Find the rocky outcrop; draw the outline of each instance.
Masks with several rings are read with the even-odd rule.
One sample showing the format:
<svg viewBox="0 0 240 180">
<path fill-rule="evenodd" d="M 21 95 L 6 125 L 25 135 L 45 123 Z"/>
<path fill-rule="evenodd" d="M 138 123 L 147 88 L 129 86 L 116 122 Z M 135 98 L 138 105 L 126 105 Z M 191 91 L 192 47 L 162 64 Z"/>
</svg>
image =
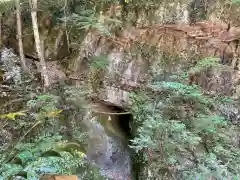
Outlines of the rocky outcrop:
<svg viewBox="0 0 240 180">
<path fill-rule="evenodd" d="M 147 13 L 146 7 L 136 11 L 132 10 L 128 11 L 127 20 L 136 19 L 135 24 L 122 30 L 114 36 L 107 37 L 102 35 L 95 31 L 88 33 L 81 45 L 81 52 L 87 52 L 91 55 L 98 56 L 102 54 L 106 55 L 109 62 L 107 73 L 101 79 L 105 85 L 100 96 L 107 101 L 118 103 L 127 101 L 127 92 L 139 87 L 140 85 L 145 86 L 149 85 L 155 76 L 164 76 L 161 74 L 175 73 L 192 66 L 206 57 L 214 57 L 219 58 L 219 64 L 222 63 L 222 68 L 216 67 L 217 68 L 208 69 L 197 75 L 197 83 L 203 87 L 207 92 L 222 94 L 238 98 L 240 89 L 239 84 L 240 77 L 239 56 L 240 49 L 238 45 L 239 33 L 238 21 L 236 14 L 238 11 L 238 5 L 230 6 L 226 3 L 220 1 L 212 2 L 206 1 L 204 5 L 201 1 L 196 1 L 167 2 L 163 2 L 157 7 L 156 5 L 151 7 L 151 13 Z M 70 76 L 70 78 L 79 79 L 85 79 L 79 70 L 81 65 L 81 59 L 86 57 L 86 53 L 81 53 L 81 55 L 75 63 L 76 69 Z M 193 24 L 191 19 L 193 14 L 191 8 L 196 9 L 198 15 L 204 14 L 206 16 L 204 21 L 197 17 Z M 106 16 L 111 12 L 116 12 L 108 10 Z M 117 13 L 111 15 L 117 18 Z M 116 94 L 118 98 L 113 98 Z"/>
<path fill-rule="evenodd" d="M 154 78 L 163 74 L 170 73 L 177 75 L 183 69 L 187 69 L 190 65 L 192 66 L 206 57 L 217 57 L 224 65 L 222 69 L 217 68 L 205 71 L 197 75 L 197 83 L 203 87 L 206 91 L 222 94 L 238 98 L 240 91 L 240 73 L 239 56 L 240 50 L 238 43 L 240 36 L 239 20 L 237 14 L 239 10 L 239 5 L 232 5 L 221 0 L 213 1 L 183 0 L 185 1 L 161 1 L 161 3 L 152 5 L 150 4 L 143 5 L 139 4 L 134 5 L 129 5 L 126 15 L 126 22 L 132 24 L 119 31 L 115 30 L 115 34 L 108 36 L 103 35 L 95 30 L 89 30 L 79 45 L 79 47 L 74 50 L 78 51 L 75 56 L 68 57 L 69 53 L 66 34 L 63 27 L 56 25 L 49 28 L 43 28 L 41 32 L 44 39 L 45 56 L 48 61 L 59 61 L 61 65 L 68 66 L 68 70 L 64 69 L 66 75 L 75 81 L 88 82 L 94 78 L 89 76 L 97 76 L 97 81 L 101 81 L 101 97 L 105 97 L 106 101 L 119 103 L 126 100 L 127 92 L 120 90 L 130 86 L 130 90 L 140 85 L 149 85 Z M 26 54 L 32 57 L 36 57 L 34 47 L 34 43 L 31 28 L 24 28 L 24 50 Z M 108 67 L 104 73 L 95 72 L 91 67 L 92 65 L 91 57 L 105 55 L 108 63 Z M 112 5 L 100 16 L 103 21 L 109 17 L 120 19 L 122 6 Z M 48 17 L 43 14 L 39 22 L 43 22 Z M 117 95 L 123 98 L 113 99 L 113 95 Z M 13 39 L 6 35 L 5 40 Z M 115 29 L 112 26 L 107 29 Z M 49 67 L 50 74 L 53 72 Z M 62 60 L 67 57 L 66 61 Z"/>
<path fill-rule="evenodd" d="M 112 87 L 113 84 L 118 87 L 128 86 L 129 87 L 136 87 L 140 84 L 148 85 L 151 81 L 154 75 L 159 74 L 164 71 L 174 72 L 186 67 L 188 63 L 192 64 L 199 61 L 205 57 L 218 57 L 220 62 L 220 57 L 224 54 L 229 55 L 225 61 L 223 68 L 217 68 L 203 72 L 198 77 L 198 84 L 208 91 L 214 93 L 218 93 L 238 97 L 240 74 L 238 61 L 240 49 L 237 45 L 239 28 L 231 27 L 228 31 L 228 25 L 219 21 L 204 21 L 198 22 L 194 25 L 183 24 L 175 25 L 158 25 L 139 28 L 134 27 L 124 30 L 119 37 L 102 37 L 96 32 L 88 35 L 83 43 L 84 50 L 96 56 L 100 54 L 107 54 L 109 63 L 107 75 L 101 79 L 106 82 L 105 95 L 107 101 L 113 101 L 117 104 L 126 100 L 126 92 Z M 78 73 L 81 80 L 81 72 L 75 71 L 75 78 Z M 118 99 L 113 100 L 113 93 Z M 166 67 L 163 64 L 169 63 Z"/>
</svg>

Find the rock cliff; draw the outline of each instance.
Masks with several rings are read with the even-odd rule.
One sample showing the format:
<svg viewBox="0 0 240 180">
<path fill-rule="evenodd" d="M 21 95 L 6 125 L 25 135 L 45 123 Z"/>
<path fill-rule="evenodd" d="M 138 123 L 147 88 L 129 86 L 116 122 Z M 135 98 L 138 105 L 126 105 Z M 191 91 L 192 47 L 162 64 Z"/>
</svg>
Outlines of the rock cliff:
<svg viewBox="0 0 240 180">
<path fill-rule="evenodd" d="M 112 27 L 108 24 L 107 28 L 112 31 L 111 35 L 107 36 L 94 29 L 83 32 L 78 30 L 74 32 L 78 42 L 80 42 L 77 47 L 67 41 L 66 29 L 61 25 L 54 25 L 45 29 L 41 25 L 52 16 L 44 13 L 39 14 L 41 31 L 44 43 L 45 56 L 49 64 L 53 60 L 62 66 L 57 68 L 58 65 L 54 66 L 56 70 L 52 70 L 53 65 L 49 66 L 49 72 L 59 74 L 53 77 L 68 77 L 78 84 L 85 82 L 90 82 L 95 92 L 100 93 L 99 97 L 114 104 L 123 105 L 123 102 L 127 102 L 127 91 L 143 86 L 146 87 L 158 78 L 167 79 L 166 74 L 180 76 L 180 72 L 184 69 L 194 76 L 194 83 L 201 86 L 210 93 L 217 93 L 222 94 L 236 98 L 239 98 L 240 92 L 240 68 L 239 59 L 240 47 L 238 46 L 240 35 L 239 18 L 237 15 L 240 9 L 238 5 L 234 5 L 230 2 L 221 0 L 211 1 L 191 0 L 193 1 L 181 0 L 177 1 L 164 1 L 157 3 L 147 3 L 142 5 L 134 5 L 130 3 L 125 7 L 124 23 L 120 26 Z M 24 27 L 24 51 L 27 56 L 36 58 L 33 35 L 30 27 Z M 121 13 L 122 6 L 116 4 L 108 7 L 104 10 L 100 17 L 103 22 L 109 17 L 122 20 Z M 217 58 L 210 68 L 203 65 L 203 70 L 200 72 L 191 72 L 187 70 L 192 66 L 201 64 L 206 58 Z M 17 49 L 16 42 L 12 41 L 16 36 L 8 33 L 5 37 L 4 43 Z M 95 63 L 98 68 L 91 68 L 94 64 L 92 58 L 95 57 Z M 8 28 L 13 22 L 7 21 Z M 64 73 L 57 73 L 61 69 Z M 214 66 L 217 64 L 221 66 Z"/>
</svg>

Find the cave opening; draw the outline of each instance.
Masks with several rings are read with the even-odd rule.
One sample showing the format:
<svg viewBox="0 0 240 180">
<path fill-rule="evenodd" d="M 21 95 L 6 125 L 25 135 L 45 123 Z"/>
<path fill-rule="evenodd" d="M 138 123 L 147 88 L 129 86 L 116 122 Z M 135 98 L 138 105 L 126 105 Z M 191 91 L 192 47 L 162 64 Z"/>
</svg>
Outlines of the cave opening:
<svg viewBox="0 0 240 180">
<path fill-rule="evenodd" d="M 126 139 L 127 146 L 129 149 L 130 156 L 132 164 L 131 172 L 133 179 L 139 179 L 139 175 L 138 173 L 141 169 L 141 165 L 139 161 L 139 155 L 131 148 L 128 146 L 132 144 L 131 140 L 134 138 L 135 134 L 134 129 L 132 129 L 133 121 L 134 121 L 133 114 L 126 108 L 115 105 L 117 104 L 113 104 L 103 101 L 98 102 L 100 101 L 95 102 L 97 106 L 97 112 L 94 112 L 100 115 L 104 115 L 106 117 L 103 119 L 108 120 L 105 118 L 111 116 L 114 125 L 118 126 L 119 130 L 123 133 Z"/>
<path fill-rule="evenodd" d="M 117 125 L 120 129 L 126 136 L 129 140 L 130 139 L 132 138 L 132 134 L 131 125 L 133 118 L 132 114 L 124 109 L 120 108 L 115 106 L 114 108 L 120 113 L 117 116 L 117 122 L 116 120 Z M 127 114 L 124 114 L 125 113 Z"/>
<path fill-rule="evenodd" d="M 114 120 L 114 125 L 116 125 L 119 129 L 126 137 L 128 139 L 132 139 L 132 132 L 131 125 L 133 120 L 133 116 L 131 112 L 130 112 L 126 109 L 122 107 L 118 106 L 117 106 L 114 104 L 112 104 L 104 102 L 100 102 L 100 103 L 103 108 L 104 105 L 104 109 L 108 111 L 107 112 L 103 112 L 101 113 L 106 114 L 111 115 L 111 116 Z"/>
</svg>

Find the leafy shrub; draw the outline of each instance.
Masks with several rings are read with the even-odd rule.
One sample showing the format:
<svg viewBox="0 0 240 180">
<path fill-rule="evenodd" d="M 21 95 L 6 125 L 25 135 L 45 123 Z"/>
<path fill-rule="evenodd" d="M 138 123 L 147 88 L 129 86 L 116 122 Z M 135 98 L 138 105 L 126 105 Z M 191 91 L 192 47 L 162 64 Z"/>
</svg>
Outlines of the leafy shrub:
<svg viewBox="0 0 240 180">
<path fill-rule="evenodd" d="M 75 115 L 83 113 L 86 95 L 86 91 L 84 89 L 80 89 L 65 87 L 58 95 L 50 93 L 44 94 L 37 94 L 29 100 L 24 111 L 20 110 L 13 113 L 2 114 L 1 119 L 12 119 L 16 125 L 16 130 L 21 132 L 21 136 L 16 138 L 15 142 L 8 142 L 8 147 L 4 148 L 0 155 L 0 175 L 1 173 L 0 179 L 8 179 L 16 176 L 20 176 L 24 179 L 38 179 L 41 175 L 46 173 L 55 174 L 75 174 L 80 171 L 83 179 L 101 179 L 98 169 L 93 168 L 84 158 L 85 149 L 83 145 L 88 140 L 85 132 L 77 123 L 79 119 Z M 63 131 L 65 129 L 70 130 L 72 134 L 72 137 L 68 138 Z M 71 115 L 69 115 L 68 108 L 69 105 L 70 110 Z M 75 120 L 71 121 L 73 117 L 77 119 Z M 79 104 L 80 101 L 84 104 Z M 69 126 L 69 123 L 74 124 Z M 59 86 L 59 92 L 61 89 Z"/>
<path fill-rule="evenodd" d="M 117 24 L 121 23 L 121 22 L 115 19 L 111 19 L 110 17 L 103 17 L 102 18 L 100 13 L 100 18 L 98 13 L 97 13 L 93 10 L 87 10 L 82 9 L 78 14 L 72 14 L 68 17 L 66 17 L 67 23 L 71 26 L 77 27 L 80 31 L 81 29 L 86 30 L 94 29 L 98 30 L 101 33 L 105 35 L 111 35 L 108 29 L 108 28 L 107 24 L 112 23 L 117 23 Z M 101 17 L 102 19 L 102 21 L 101 22 Z M 65 19 L 61 19 L 64 20 L 66 20 Z"/>
<path fill-rule="evenodd" d="M 152 86 L 156 91 L 153 97 L 144 95 L 132 94 L 133 105 L 132 110 L 136 123 L 136 136 L 132 141 L 131 147 L 138 153 L 143 153 L 145 161 L 147 165 L 143 167 L 143 178 L 164 179 L 193 179 L 198 178 L 207 179 L 211 177 L 222 179 L 230 177 L 240 177 L 240 160 L 239 155 L 240 151 L 233 142 L 233 138 L 239 131 L 222 117 L 214 113 L 214 106 L 219 102 L 213 98 L 205 95 L 195 86 L 190 86 L 174 82 L 162 82 Z"/>
<path fill-rule="evenodd" d="M 215 58 L 209 57 L 207 58 L 206 58 L 202 60 L 198 61 L 196 65 L 190 69 L 190 72 L 195 73 L 199 73 L 203 71 L 208 70 L 210 68 L 216 67 L 220 67 L 219 60 L 219 58 Z"/>
<path fill-rule="evenodd" d="M 109 63 L 107 56 L 95 56 L 91 57 L 92 60 L 91 67 L 95 69 L 100 69 L 105 70 L 107 67 Z"/>
<path fill-rule="evenodd" d="M 2 163 L 0 170 L 2 178 L 5 179 L 16 176 L 21 176 L 28 179 L 30 178 L 33 179 L 39 178 L 42 174 L 70 174 L 75 173 L 77 168 L 81 167 L 86 169 L 89 165 L 82 159 L 86 156 L 79 149 L 78 145 L 73 146 L 73 144 L 62 140 L 62 136 L 55 136 L 51 137 L 41 137 L 32 143 L 25 143 L 19 144 L 15 148 L 15 155 L 10 161 L 6 163 Z M 94 176 L 97 176 L 96 170 Z"/>
</svg>

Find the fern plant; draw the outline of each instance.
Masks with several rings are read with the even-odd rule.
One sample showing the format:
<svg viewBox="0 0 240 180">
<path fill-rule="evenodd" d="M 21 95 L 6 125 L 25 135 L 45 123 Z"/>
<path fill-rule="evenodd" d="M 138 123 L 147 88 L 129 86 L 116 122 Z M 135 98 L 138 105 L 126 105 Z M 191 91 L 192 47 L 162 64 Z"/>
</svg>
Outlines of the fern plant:
<svg viewBox="0 0 240 180">
<path fill-rule="evenodd" d="M 67 19 L 61 19 L 67 21 L 70 26 L 74 26 L 81 30 L 82 29 L 86 30 L 95 29 L 101 33 L 105 35 L 110 35 L 110 33 L 107 28 L 107 24 L 112 23 L 121 23 L 120 21 L 106 17 L 101 16 L 101 13 L 100 16 L 93 10 L 83 10 L 77 14 L 73 14 L 68 17 L 65 18 Z"/>
</svg>

